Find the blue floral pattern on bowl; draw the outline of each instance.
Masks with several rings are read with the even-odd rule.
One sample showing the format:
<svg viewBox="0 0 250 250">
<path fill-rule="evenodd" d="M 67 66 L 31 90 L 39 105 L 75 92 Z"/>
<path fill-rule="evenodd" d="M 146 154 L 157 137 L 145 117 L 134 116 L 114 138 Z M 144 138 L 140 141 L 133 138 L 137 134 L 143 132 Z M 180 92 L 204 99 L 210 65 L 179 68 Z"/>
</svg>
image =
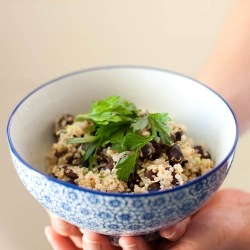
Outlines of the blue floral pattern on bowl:
<svg viewBox="0 0 250 250">
<path fill-rule="evenodd" d="M 208 175 L 203 176 L 180 187 L 172 190 L 157 192 L 153 194 L 113 194 L 99 193 L 92 190 L 83 189 L 57 180 L 33 170 L 26 166 L 12 153 L 13 162 L 20 178 L 27 189 L 41 204 L 49 210 L 63 219 L 72 223 L 83 229 L 91 230 L 109 235 L 123 235 L 148 234 L 156 231 L 164 227 L 170 226 L 189 216 L 202 206 L 205 201 L 218 189 L 225 178 L 231 163 L 230 159 L 222 165 L 215 171 L 211 171 Z"/>
</svg>

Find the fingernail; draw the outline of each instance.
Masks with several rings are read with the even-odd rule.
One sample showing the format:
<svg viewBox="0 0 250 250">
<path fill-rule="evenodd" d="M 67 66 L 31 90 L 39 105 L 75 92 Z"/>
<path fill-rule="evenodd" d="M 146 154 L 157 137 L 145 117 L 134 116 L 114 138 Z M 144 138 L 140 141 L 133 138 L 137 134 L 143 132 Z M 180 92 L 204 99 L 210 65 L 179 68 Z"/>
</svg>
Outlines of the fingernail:
<svg viewBox="0 0 250 250">
<path fill-rule="evenodd" d="M 132 245 L 127 245 L 123 246 L 123 250 L 138 250 L 137 244 L 130 244 Z"/>
<path fill-rule="evenodd" d="M 171 232 L 163 231 L 161 234 L 161 236 L 166 238 L 170 240 L 174 239 L 176 235 L 176 232 L 175 231 Z"/>
<path fill-rule="evenodd" d="M 52 241 L 50 231 L 50 227 L 48 226 L 46 226 L 45 229 L 44 229 L 47 240 L 50 242 Z"/>
<path fill-rule="evenodd" d="M 88 240 L 84 239 L 84 243 L 85 243 L 84 245 L 86 246 L 87 250 L 102 250 L 101 244 L 99 242 L 95 241 Z"/>
<path fill-rule="evenodd" d="M 88 230 L 80 228 L 79 229 L 82 234 L 87 234 L 85 233 L 89 231 Z"/>
</svg>

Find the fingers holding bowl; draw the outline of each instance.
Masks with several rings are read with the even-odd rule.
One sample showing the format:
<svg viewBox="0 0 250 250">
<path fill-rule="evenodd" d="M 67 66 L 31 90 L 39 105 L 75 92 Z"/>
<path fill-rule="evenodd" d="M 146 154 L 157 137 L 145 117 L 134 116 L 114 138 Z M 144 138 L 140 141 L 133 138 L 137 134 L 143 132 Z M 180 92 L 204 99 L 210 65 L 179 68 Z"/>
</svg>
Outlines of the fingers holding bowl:
<svg viewBox="0 0 250 250">
<path fill-rule="evenodd" d="M 151 250 L 151 249 L 148 242 L 146 242 L 144 238 L 139 236 L 127 237 L 129 236 L 124 236 L 119 239 L 119 244 L 122 248 L 124 250 Z"/>
<path fill-rule="evenodd" d="M 52 229 L 47 229 L 51 236 L 52 234 L 54 240 L 55 238 L 55 233 L 58 235 L 57 238 L 61 237 L 68 238 L 76 247 L 81 248 L 82 246 L 82 234 L 79 229 L 75 226 L 69 223 L 50 213 L 49 213 L 51 220 Z M 50 230 L 54 229 L 53 230 L 53 231 Z"/>
<path fill-rule="evenodd" d="M 160 232 L 161 237 L 165 238 L 171 241 L 175 241 L 179 239 L 183 236 L 186 231 L 191 219 L 192 218 L 188 217 L 177 224 L 168 228 L 164 229 L 163 228 Z"/>
<path fill-rule="evenodd" d="M 122 250 L 120 249 L 122 248 L 113 246 L 108 237 L 104 235 L 100 234 L 90 231 L 84 231 L 84 233 L 82 239 L 84 250 Z M 125 248 L 124 250 L 126 250 Z"/>
<path fill-rule="evenodd" d="M 75 244 L 70 237 L 65 236 L 61 235 L 58 233 L 56 231 L 52 226 L 49 226 L 45 228 L 45 234 L 47 239 L 51 245 L 54 250 L 81 250 L 82 248 L 75 245 Z"/>
</svg>

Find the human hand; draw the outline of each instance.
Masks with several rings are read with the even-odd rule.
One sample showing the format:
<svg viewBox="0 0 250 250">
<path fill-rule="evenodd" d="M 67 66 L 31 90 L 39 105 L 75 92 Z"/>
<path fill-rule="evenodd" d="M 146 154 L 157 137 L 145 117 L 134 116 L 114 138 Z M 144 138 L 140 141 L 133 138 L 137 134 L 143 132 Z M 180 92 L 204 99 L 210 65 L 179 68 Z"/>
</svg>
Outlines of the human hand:
<svg viewBox="0 0 250 250">
<path fill-rule="evenodd" d="M 181 249 L 190 250 L 232 250 L 246 250 L 250 249 L 250 194 L 236 189 L 226 189 L 217 192 L 211 200 L 200 210 L 192 217 L 190 222 L 186 230 L 187 224 L 182 225 L 180 224 L 177 225 L 178 229 L 175 234 L 169 235 L 175 231 L 163 230 L 161 232 L 161 236 L 164 237 L 168 236 L 169 239 L 176 241 L 166 246 L 166 242 L 158 249 L 165 250 L 183 250 Z M 187 231 L 181 238 L 181 236 L 185 230 Z"/>
<path fill-rule="evenodd" d="M 55 250 L 77 250 L 82 249 L 82 234 L 78 228 L 68 223 L 49 213 L 50 214 L 51 222 L 51 226 L 47 226 L 45 229 L 45 234 L 49 242 L 53 248 Z"/>
<path fill-rule="evenodd" d="M 51 226 L 45 227 L 45 233 L 47 238 L 54 250 L 98 250 L 122 250 L 120 249 L 127 250 L 151 250 L 150 246 L 147 243 L 143 238 L 138 236 L 130 237 L 121 237 L 119 240 L 119 245 L 122 247 L 117 247 L 113 246 L 107 236 L 88 231 L 83 234 L 80 232 L 79 228 L 62 220 L 55 216 L 49 213 L 51 220 Z"/>
<path fill-rule="evenodd" d="M 91 250 L 101 249 L 110 250 L 117 250 L 121 249 L 128 250 L 149 250 L 153 249 L 164 250 L 179 250 L 183 249 L 188 250 L 209 250 L 213 249 L 218 250 L 228 250 L 233 249 L 244 250 L 250 249 L 250 194 L 245 192 L 234 189 L 227 189 L 216 193 L 210 201 L 190 219 L 188 218 L 173 227 L 159 231 L 162 238 L 160 242 L 156 241 L 149 244 L 141 237 L 121 237 L 119 241 L 121 248 L 112 246 L 108 238 L 105 236 L 91 232 L 85 232 L 82 242 L 82 235 L 78 228 L 53 216 L 51 217 L 52 227 L 46 228 L 46 235 L 55 250 L 80 250 L 78 249 Z"/>
</svg>

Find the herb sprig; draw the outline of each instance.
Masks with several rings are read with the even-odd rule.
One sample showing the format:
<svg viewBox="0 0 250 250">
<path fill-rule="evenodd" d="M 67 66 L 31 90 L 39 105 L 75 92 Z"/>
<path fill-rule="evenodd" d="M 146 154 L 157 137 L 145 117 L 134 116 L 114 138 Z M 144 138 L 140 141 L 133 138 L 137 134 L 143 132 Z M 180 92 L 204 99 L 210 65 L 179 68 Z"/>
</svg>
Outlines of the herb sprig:
<svg viewBox="0 0 250 250">
<path fill-rule="evenodd" d="M 74 137 L 68 139 L 67 143 L 79 144 L 80 143 L 84 144 L 83 161 L 89 161 L 89 169 L 93 166 L 97 152 L 97 149 L 101 146 L 109 146 L 118 152 L 126 152 L 125 156 L 116 163 L 118 179 L 126 181 L 128 180 L 130 175 L 134 172 L 136 166 L 136 162 L 139 156 L 141 149 L 153 139 L 157 141 L 161 140 L 161 142 L 167 145 L 171 145 L 170 129 L 167 124 L 170 119 L 167 113 L 150 113 L 146 112 L 142 115 L 139 115 L 139 111 L 134 104 L 117 96 L 111 96 L 105 99 L 93 102 L 89 113 L 85 114 L 80 114 L 76 116 L 75 121 L 81 121 L 88 120 L 94 123 L 92 124 L 90 134 L 80 138 Z M 151 136 L 144 136 L 140 133 L 146 128 L 151 132 Z"/>
</svg>

